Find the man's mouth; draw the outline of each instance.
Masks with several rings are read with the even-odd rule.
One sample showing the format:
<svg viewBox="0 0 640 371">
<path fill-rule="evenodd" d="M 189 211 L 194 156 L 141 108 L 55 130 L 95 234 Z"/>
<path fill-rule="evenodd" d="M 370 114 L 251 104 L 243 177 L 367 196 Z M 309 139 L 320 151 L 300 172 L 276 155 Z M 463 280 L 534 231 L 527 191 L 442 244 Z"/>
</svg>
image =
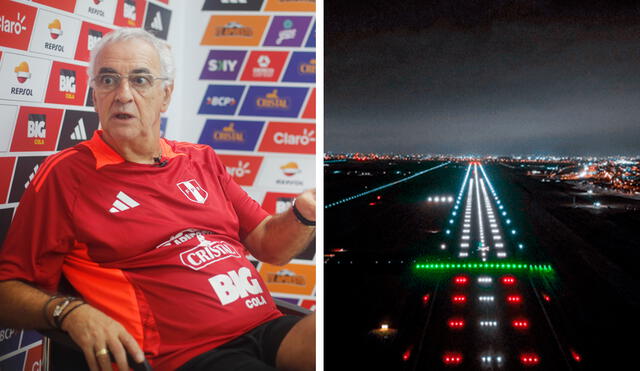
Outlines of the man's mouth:
<svg viewBox="0 0 640 371">
<path fill-rule="evenodd" d="M 117 119 L 126 120 L 133 118 L 134 116 L 127 113 L 118 113 L 114 115 Z"/>
</svg>

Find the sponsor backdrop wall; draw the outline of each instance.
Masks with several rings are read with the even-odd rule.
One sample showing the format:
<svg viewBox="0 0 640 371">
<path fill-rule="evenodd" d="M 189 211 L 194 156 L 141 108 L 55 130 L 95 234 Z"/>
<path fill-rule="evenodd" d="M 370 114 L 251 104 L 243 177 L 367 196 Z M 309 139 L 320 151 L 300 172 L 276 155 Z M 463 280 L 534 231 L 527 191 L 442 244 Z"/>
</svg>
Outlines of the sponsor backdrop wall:
<svg viewBox="0 0 640 371">
<path fill-rule="evenodd" d="M 8 227 L 21 196 L 46 156 L 89 139 L 99 126 L 97 115 L 94 111 L 86 72 L 90 50 L 101 37 L 112 29 L 123 27 L 141 27 L 172 43 L 177 68 L 176 88 L 170 109 L 162 118 L 161 130 L 167 138 L 207 144 L 215 148 L 235 180 L 269 212 L 276 213 L 287 209 L 295 195 L 315 185 L 315 0 L 17 0 L 0 0 L 0 243 L 4 240 Z M 254 262 L 274 296 L 315 310 L 315 249 L 313 243 L 289 265 L 280 267 Z M 0 370 L 39 370 L 42 357 L 42 338 L 35 332 L 0 328 Z"/>
</svg>

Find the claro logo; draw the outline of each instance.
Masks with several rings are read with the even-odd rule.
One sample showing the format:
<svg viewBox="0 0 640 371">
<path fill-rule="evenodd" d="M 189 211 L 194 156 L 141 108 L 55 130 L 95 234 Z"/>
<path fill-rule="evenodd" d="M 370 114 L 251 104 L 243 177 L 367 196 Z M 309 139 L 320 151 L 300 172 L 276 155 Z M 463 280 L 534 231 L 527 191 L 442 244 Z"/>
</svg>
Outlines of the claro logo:
<svg viewBox="0 0 640 371">
<path fill-rule="evenodd" d="M 20 35 L 22 32 L 27 30 L 27 28 L 24 24 L 26 20 L 26 16 L 18 12 L 15 20 L 12 20 L 4 16 L 5 15 L 0 16 L 0 30 L 5 33 L 16 35 Z"/>
<path fill-rule="evenodd" d="M 305 146 L 310 144 L 311 142 L 315 142 L 315 130 L 310 130 L 304 129 L 302 135 L 296 135 L 285 132 L 276 132 L 273 137 L 275 144 L 286 145 L 301 145 Z"/>
</svg>

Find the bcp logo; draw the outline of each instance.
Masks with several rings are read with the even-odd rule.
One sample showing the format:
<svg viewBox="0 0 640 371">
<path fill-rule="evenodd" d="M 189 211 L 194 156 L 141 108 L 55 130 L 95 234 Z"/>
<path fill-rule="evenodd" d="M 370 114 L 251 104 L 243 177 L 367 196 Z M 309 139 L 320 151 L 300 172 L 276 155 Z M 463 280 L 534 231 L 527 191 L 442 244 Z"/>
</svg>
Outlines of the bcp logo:
<svg viewBox="0 0 640 371">
<path fill-rule="evenodd" d="M 241 80 L 246 81 L 277 81 L 282 71 L 288 55 L 288 52 L 273 51 L 252 51 L 248 59 L 246 67 L 244 69 Z"/>
<path fill-rule="evenodd" d="M 247 52 L 246 51 L 226 50 L 211 50 L 200 76 L 200 79 L 209 79 L 232 80 L 236 80 Z"/>
<path fill-rule="evenodd" d="M 211 114 L 234 115 L 237 109 L 239 101 L 243 93 L 245 88 L 244 86 L 230 85 L 209 85 L 200 107 L 198 114 Z"/>
<path fill-rule="evenodd" d="M 251 156 L 223 155 L 221 154 L 218 156 L 224 165 L 227 171 L 233 178 L 236 183 L 243 186 L 251 186 L 253 185 L 263 160 L 263 157 Z"/>
<path fill-rule="evenodd" d="M 316 139 L 315 124 L 306 124 L 279 122 L 270 122 L 260 145 L 259 151 L 268 152 L 288 153 L 311 154 L 315 154 L 315 145 Z"/>
<path fill-rule="evenodd" d="M 54 151 L 62 116 L 62 110 L 57 109 L 30 107 L 22 106 L 19 112 L 16 126 L 11 147 L 11 151 Z"/>
<path fill-rule="evenodd" d="M 64 104 L 83 105 L 87 84 L 86 71 L 86 67 L 54 61 L 49 81 L 45 102 L 49 103 Z"/>
<path fill-rule="evenodd" d="M 3 46 L 23 50 L 27 50 L 28 48 L 36 16 L 37 9 L 33 7 L 14 2 L 7 1 L 3 1 L 0 10 L 0 46 Z"/>
<path fill-rule="evenodd" d="M 75 59 L 85 61 L 89 61 L 90 52 L 93 48 L 105 35 L 111 31 L 111 29 L 86 22 L 83 22 L 81 29 L 77 48 L 76 52 Z"/>
</svg>

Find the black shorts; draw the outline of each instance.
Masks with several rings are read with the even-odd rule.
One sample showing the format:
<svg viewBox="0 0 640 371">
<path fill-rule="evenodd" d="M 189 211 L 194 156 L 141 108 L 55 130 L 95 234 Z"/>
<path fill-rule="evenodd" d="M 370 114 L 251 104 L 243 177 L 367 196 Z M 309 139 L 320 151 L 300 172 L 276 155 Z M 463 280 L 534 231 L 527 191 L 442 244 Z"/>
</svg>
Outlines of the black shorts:
<svg viewBox="0 0 640 371">
<path fill-rule="evenodd" d="M 180 371 L 196 371 L 213 370 L 236 371 L 245 370 L 250 371 L 275 370 L 276 357 L 280 344 L 291 329 L 302 317 L 286 315 L 265 323 L 229 342 L 193 358 L 178 369 Z"/>
</svg>

